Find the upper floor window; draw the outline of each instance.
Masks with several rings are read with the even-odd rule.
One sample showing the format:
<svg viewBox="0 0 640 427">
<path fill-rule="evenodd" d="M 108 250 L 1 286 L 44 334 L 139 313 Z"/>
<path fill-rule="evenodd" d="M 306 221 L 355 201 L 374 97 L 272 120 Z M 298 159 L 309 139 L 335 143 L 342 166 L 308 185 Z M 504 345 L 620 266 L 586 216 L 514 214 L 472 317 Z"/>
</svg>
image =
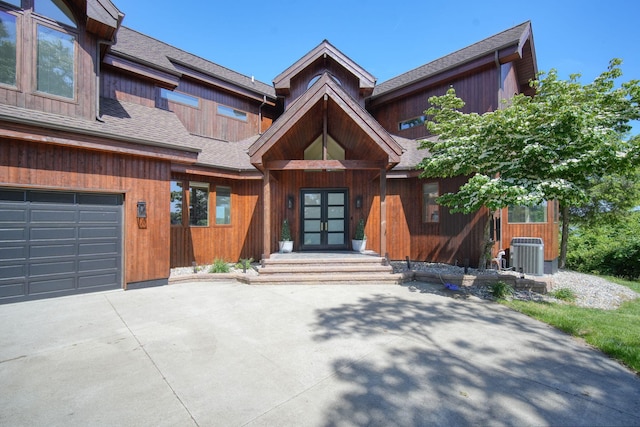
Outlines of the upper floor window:
<svg viewBox="0 0 640 427">
<path fill-rule="evenodd" d="M 0 83 L 15 86 L 16 82 L 17 57 L 16 48 L 16 17 L 6 12 L 0 11 Z"/>
<path fill-rule="evenodd" d="M 75 80 L 75 36 L 58 31 L 43 25 L 38 25 L 37 32 L 37 90 L 46 93 L 67 98 L 74 98 Z"/>
<path fill-rule="evenodd" d="M 399 122 L 398 129 L 399 130 L 404 130 L 412 128 L 418 126 L 424 125 L 424 124 L 426 120 L 426 116 L 422 115 L 422 116 L 417 117 L 407 120 Z"/>
<path fill-rule="evenodd" d="M 547 223 L 547 201 L 540 204 L 533 206 L 512 206 L 508 207 L 508 223 Z"/>
<path fill-rule="evenodd" d="M 75 99 L 76 83 L 76 35 L 77 22 L 69 6 L 62 0 L 16 0 L 3 2 L 25 9 L 33 8 L 33 13 L 14 15 L 8 11 L 0 11 L 0 83 L 18 86 L 22 85 L 27 90 L 35 90 L 39 92 L 70 99 Z M 34 52 L 35 64 L 33 72 L 36 76 L 35 81 L 35 88 L 30 85 L 32 72 L 18 73 L 18 59 L 26 56 L 18 51 L 17 46 L 22 50 Z M 18 43 L 16 29 L 19 25 L 25 28 L 35 27 L 35 41 L 31 37 L 22 39 L 22 43 Z"/>
<path fill-rule="evenodd" d="M 423 223 L 435 223 L 439 222 L 439 206 L 436 200 L 439 195 L 439 184 L 435 182 L 423 184 L 422 217 Z"/>
<path fill-rule="evenodd" d="M 40 15 L 45 16 L 65 25 L 76 28 L 77 24 L 72 12 L 66 4 L 61 0 L 34 0 L 34 12 Z"/>
<path fill-rule="evenodd" d="M 217 112 L 218 114 L 237 119 L 243 121 L 247 122 L 247 113 L 222 105 L 219 104 L 217 107 Z"/>
<path fill-rule="evenodd" d="M 162 88 L 161 87 L 160 92 L 160 97 L 166 100 L 183 104 L 193 107 L 199 107 L 199 98 L 192 96 L 179 92 L 172 91 Z"/>
</svg>

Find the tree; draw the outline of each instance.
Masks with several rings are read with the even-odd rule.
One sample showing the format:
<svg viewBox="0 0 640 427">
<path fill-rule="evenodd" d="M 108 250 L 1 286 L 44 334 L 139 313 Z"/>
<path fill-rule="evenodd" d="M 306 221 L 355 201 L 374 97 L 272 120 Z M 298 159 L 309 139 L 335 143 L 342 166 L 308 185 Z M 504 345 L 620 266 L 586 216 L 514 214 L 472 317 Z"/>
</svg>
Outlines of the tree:
<svg viewBox="0 0 640 427">
<path fill-rule="evenodd" d="M 580 206 L 586 202 L 591 177 L 627 171 L 640 160 L 640 140 L 623 138 L 631 129 L 629 122 L 640 118 L 640 81 L 635 80 L 623 83 L 616 88 L 615 80 L 622 76 L 619 59 L 610 61 L 609 68 L 589 84 L 584 85 L 579 82 L 580 74 L 571 75 L 569 80 L 560 80 L 555 70 L 538 75 L 540 79 L 530 82 L 536 93 L 532 98 L 519 93 L 505 103 L 501 109 L 483 114 L 460 112 L 464 104 L 451 87 L 445 95 L 429 98 L 431 107 L 425 111 L 427 129 L 439 138 L 420 140 L 420 147 L 430 152 L 420 163 L 421 177 L 437 177 L 470 176 L 469 180 L 455 193 L 444 194 L 438 198 L 438 203 L 449 207 L 452 212 L 472 213 L 484 207 L 487 211 L 485 234 L 479 265 L 484 268 L 491 245 L 489 227 L 494 211 L 509 206 L 532 206 L 547 200 L 558 200 L 563 214 L 562 264 L 568 233 L 568 207 Z"/>
</svg>

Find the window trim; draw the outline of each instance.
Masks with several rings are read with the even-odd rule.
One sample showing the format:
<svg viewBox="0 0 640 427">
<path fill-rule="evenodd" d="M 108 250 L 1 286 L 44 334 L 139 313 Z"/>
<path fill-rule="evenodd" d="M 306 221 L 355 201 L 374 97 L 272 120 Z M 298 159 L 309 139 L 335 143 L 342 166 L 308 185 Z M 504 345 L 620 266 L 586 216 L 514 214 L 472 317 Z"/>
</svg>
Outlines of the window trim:
<svg viewBox="0 0 640 427">
<path fill-rule="evenodd" d="M 69 102 L 77 102 L 78 98 L 78 66 L 79 68 L 78 57 L 79 53 L 78 45 L 79 33 L 72 31 L 68 31 L 66 27 L 53 25 L 48 21 L 36 18 L 34 14 L 33 21 L 33 39 L 34 41 L 32 49 L 33 61 L 33 72 L 32 83 L 33 93 L 37 95 Z M 68 97 L 43 91 L 38 88 L 38 61 L 39 47 L 38 30 L 40 26 L 56 31 L 63 34 L 73 36 L 73 43 L 73 97 Z"/>
<path fill-rule="evenodd" d="M 170 211 L 169 209 L 170 215 L 170 225 L 173 227 L 181 227 L 185 225 L 186 216 L 185 213 L 185 206 L 186 202 L 185 197 L 185 181 L 177 179 L 171 179 L 170 182 Z M 173 223 L 171 216 L 173 213 L 173 201 L 171 201 L 171 192 L 172 194 L 173 183 L 177 183 L 180 187 L 182 194 L 180 204 L 181 205 L 180 210 L 181 219 L 179 223 Z"/>
<path fill-rule="evenodd" d="M 425 124 L 426 122 L 426 115 L 421 115 L 406 119 L 398 122 L 398 131 L 403 131 L 411 129 Z M 412 122 L 416 123 L 410 126 L 404 127 L 403 128 L 403 124 L 407 124 Z"/>
<path fill-rule="evenodd" d="M 209 227 L 211 223 L 210 218 L 211 192 L 209 183 L 193 181 L 188 182 L 189 193 L 189 197 L 188 204 L 189 208 L 188 213 L 188 226 L 193 227 L 202 228 Z M 206 218 L 206 224 L 201 225 L 192 223 L 193 218 L 192 213 L 193 202 L 191 196 L 192 188 L 206 189 L 207 193 Z"/>
<path fill-rule="evenodd" d="M 542 203 L 537 205 L 531 206 L 507 206 L 507 220 L 508 224 L 523 224 L 534 225 L 549 224 L 549 213 L 548 215 L 549 201 L 543 201 Z M 523 208 L 528 211 L 534 207 L 542 206 L 544 204 L 544 221 L 512 221 L 511 216 L 511 210 L 514 208 Z M 530 216 L 530 212 L 528 215 L 525 211 L 525 218 Z"/>
<path fill-rule="evenodd" d="M 8 15 L 13 16 L 15 20 L 15 30 L 16 34 L 15 47 L 16 54 L 15 63 L 15 73 L 14 84 L 0 82 L 0 87 L 12 90 L 19 90 L 20 84 L 21 65 L 22 37 L 18 37 L 22 32 L 22 20 L 24 16 L 23 14 L 19 13 L 19 10 L 0 7 L 0 10 Z"/>
<path fill-rule="evenodd" d="M 440 182 L 436 181 L 431 181 L 429 182 L 425 182 L 422 184 L 421 193 L 422 202 L 421 211 L 421 219 L 423 224 L 439 224 L 440 220 L 441 212 L 440 205 L 437 204 L 436 200 L 440 195 Z M 427 204 L 430 199 L 434 201 L 433 205 L 437 206 L 437 209 L 432 212 L 428 212 Z M 427 194 L 425 190 L 427 186 L 435 186 L 435 192 L 429 192 L 428 195 L 435 194 L 434 198 L 430 196 L 426 197 L 424 196 Z"/>
<path fill-rule="evenodd" d="M 226 105 L 220 104 L 216 104 L 216 111 L 217 115 L 232 119 L 237 120 L 244 123 L 248 123 L 248 113 L 244 111 Z M 244 116 L 239 117 L 234 113 L 240 113 Z"/>
<path fill-rule="evenodd" d="M 216 226 L 220 226 L 227 227 L 232 225 L 232 217 L 233 219 L 232 210 L 232 190 L 231 186 L 219 185 L 215 185 L 215 218 L 214 223 Z M 228 222 L 224 223 L 218 223 L 218 201 L 219 189 L 224 189 L 228 190 L 228 194 L 229 202 L 228 204 L 229 208 Z"/>
<path fill-rule="evenodd" d="M 180 91 L 174 90 L 172 91 L 165 88 L 160 88 L 160 98 L 169 102 L 177 103 L 181 105 L 193 108 L 200 109 L 200 98 Z M 195 105 L 191 103 L 187 102 L 191 98 L 195 103 Z"/>
</svg>

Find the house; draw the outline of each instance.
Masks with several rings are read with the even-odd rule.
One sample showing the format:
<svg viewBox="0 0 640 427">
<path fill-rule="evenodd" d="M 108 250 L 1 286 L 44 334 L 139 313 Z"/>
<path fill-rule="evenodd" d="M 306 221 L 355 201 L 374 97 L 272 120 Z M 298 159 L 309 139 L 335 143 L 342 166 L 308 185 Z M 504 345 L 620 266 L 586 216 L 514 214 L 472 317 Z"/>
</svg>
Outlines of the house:
<svg viewBox="0 0 640 427">
<path fill-rule="evenodd" d="M 418 150 L 416 140 L 429 137 L 423 125 L 428 96 L 441 94 L 452 85 L 466 102 L 466 111 L 486 112 L 500 107 L 501 100 L 519 92 L 530 93 L 528 82 L 537 72 L 531 24 L 526 22 L 382 83 L 325 39 L 267 84 L 122 26 L 124 13 L 109 0 L 75 0 L 45 1 L 15 0 L 0 2 L 0 301 L 7 302 L 115 288 L 131 288 L 166 284 L 172 267 L 208 263 L 215 259 L 267 258 L 277 250 L 280 226 L 285 218 L 290 222 L 296 251 L 347 251 L 358 220 L 365 219 L 368 247 L 391 258 L 474 264 L 479 257 L 485 211 L 470 215 L 452 214 L 434 202 L 438 195 L 455 190 L 466 178 L 422 180 L 414 166 L 428 153 Z M 557 205 L 553 203 L 533 208 L 514 207 L 499 214 L 493 231 L 496 241 L 494 252 L 508 248 L 511 237 L 528 236 L 543 238 L 546 270 L 554 270 L 558 251 Z"/>
</svg>

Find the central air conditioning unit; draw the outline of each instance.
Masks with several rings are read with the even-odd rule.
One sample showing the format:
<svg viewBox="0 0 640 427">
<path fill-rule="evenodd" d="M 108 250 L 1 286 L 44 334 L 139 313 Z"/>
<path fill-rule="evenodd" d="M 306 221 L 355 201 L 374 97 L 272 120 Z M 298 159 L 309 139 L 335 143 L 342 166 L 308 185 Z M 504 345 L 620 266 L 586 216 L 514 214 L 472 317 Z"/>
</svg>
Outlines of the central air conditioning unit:
<svg viewBox="0 0 640 427">
<path fill-rule="evenodd" d="M 510 250 L 510 264 L 516 271 L 520 271 L 525 274 L 536 275 L 540 276 L 544 274 L 544 246 L 542 238 L 526 237 L 516 237 L 511 239 Z"/>
</svg>

